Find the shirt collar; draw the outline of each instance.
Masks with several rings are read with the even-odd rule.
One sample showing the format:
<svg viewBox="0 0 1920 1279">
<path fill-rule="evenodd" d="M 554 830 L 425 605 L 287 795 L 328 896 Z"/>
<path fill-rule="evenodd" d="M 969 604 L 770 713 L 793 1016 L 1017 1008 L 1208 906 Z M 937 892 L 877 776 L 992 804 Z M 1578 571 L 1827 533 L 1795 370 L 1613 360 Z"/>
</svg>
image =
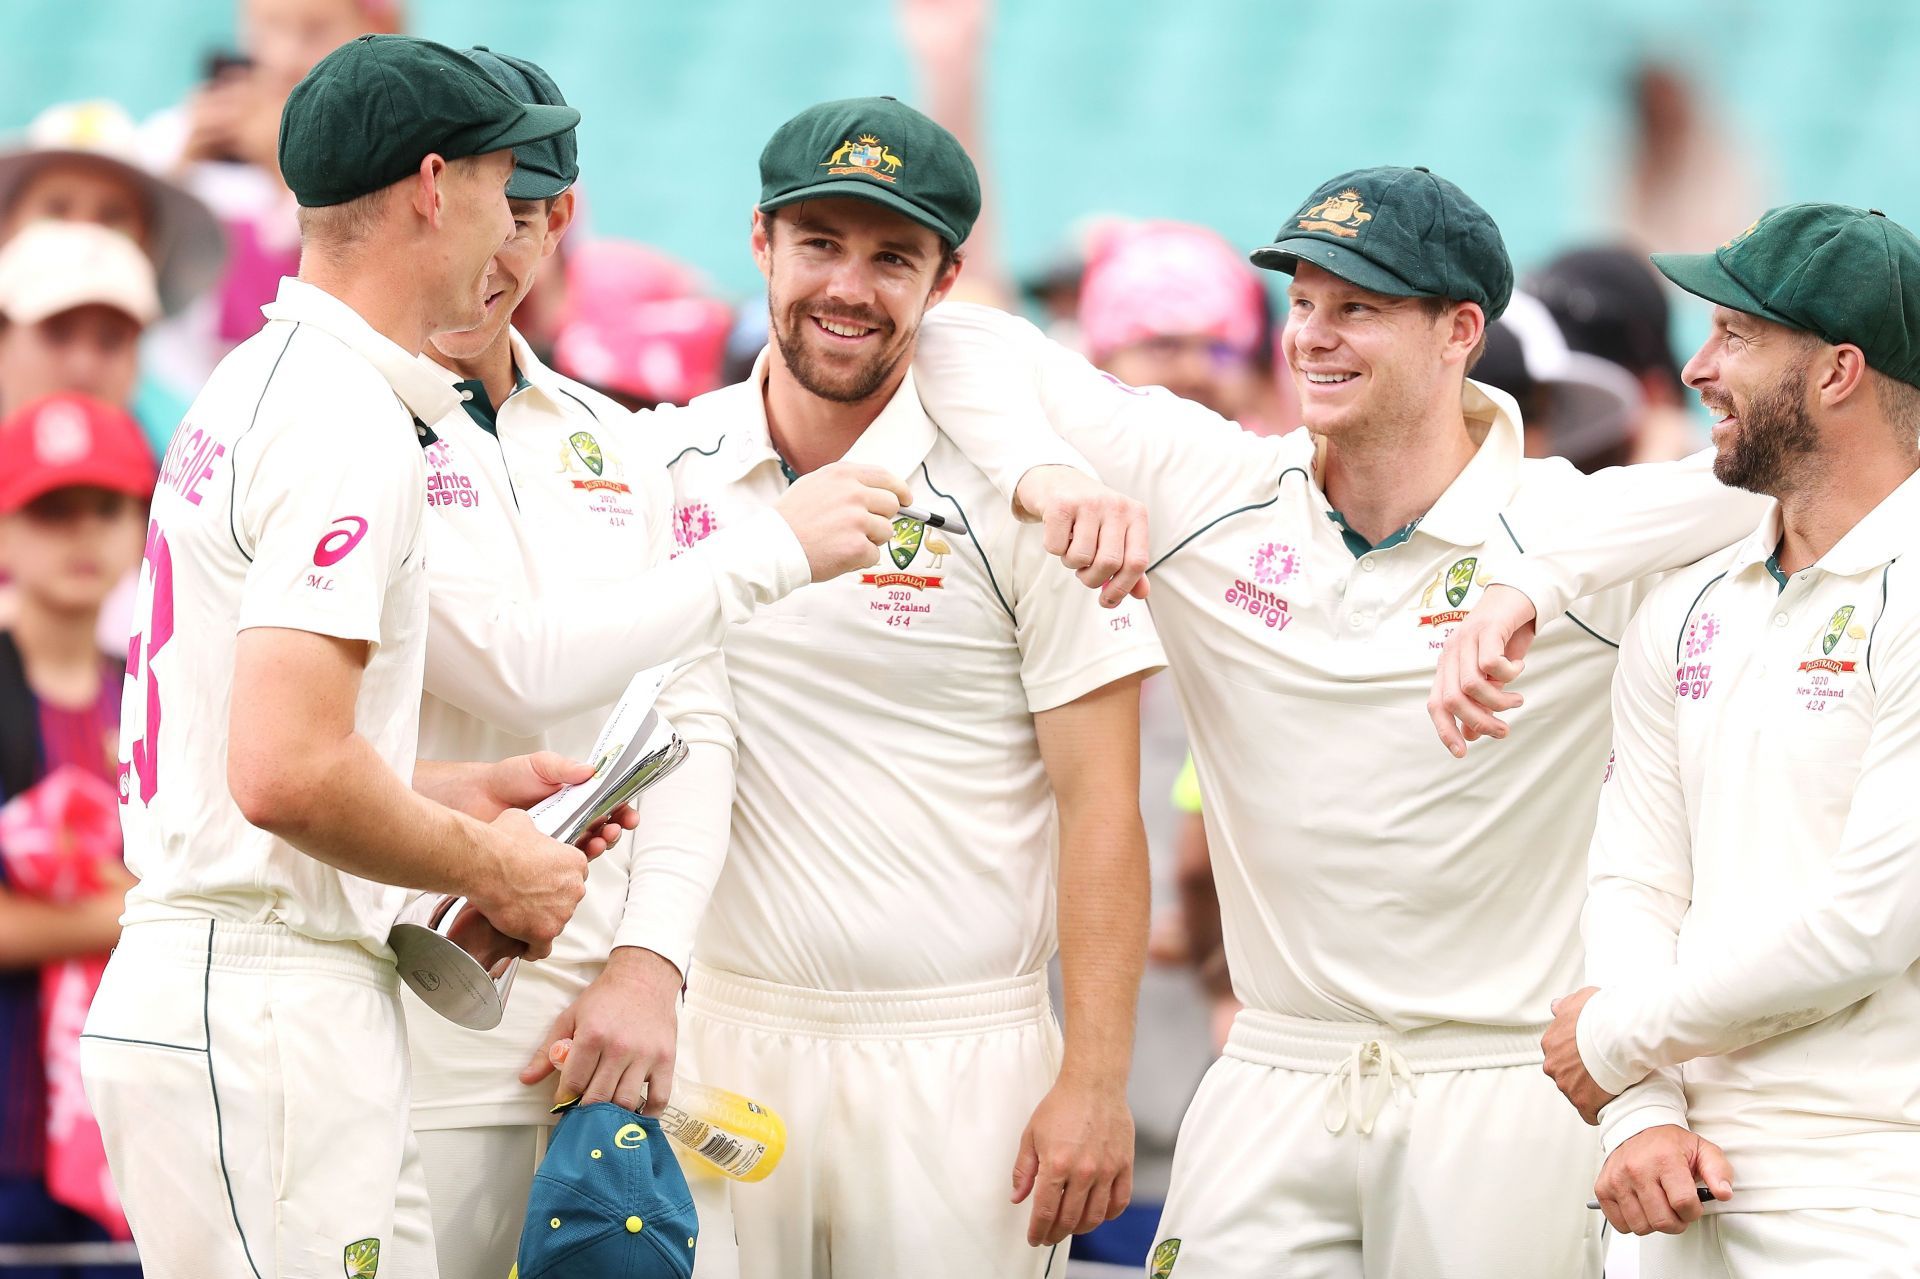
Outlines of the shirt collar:
<svg viewBox="0 0 1920 1279">
<path fill-rule="evenodd" d="M 876 466 L 893 476 L 904 477 L 925 460 L 935 441 L 938 429 L 923 409 L 910 366 L 893 396 L 841 459 L 850 463 Z M 748 379 L 734 388 L 744 397 L 739 420 L 727 428 L 730 439 L 720 455 L 730 464 L 726 480 L 736 480 L 767 461 L 782 462 L 773 446 L 766 416 L 765 385 L 771 354 L 771 347 L 762 350 Z"/>
<path fill-rule="evenodd" d="M 1855 575 L 1886 564 L 1914 545 L 1916 524 L 1920 519 L 1920 472 L 1903 482 L 1860 521 L 1821 559 L 1819 566 L 1834 574 Z"/>
<path fill-rule="evenodd" d="M 410 353 L 371 327 L 366 320 L 344 302 L 319 287 L 291 276 L 282 278 L 276 300 L 261 309 L 267 320 L 308 324 L 330 335 L 376 368 L 415 419 L 428 424 L 437 422 L 460 406 L 459 395 L 444 377 L 423 364 L 422 357 Z"/>
<path fill-rule="evenodd" d="M 515 393 L 531 385 L 556 401 L 565 393 L 565 383 L 562 376 L 544 364 L 519 332 L 510 326 L 508 333 L 516 378 Z"/>
<path fill-rule="evenodd" d="M 1737 577 L 1745 571 L 1764 564 L 1775 554 L 1782 536 L 1782 525 L 1780 511 L 1777 501 L 1769 501 L 1767 511 L 1756 529 L 1739 543 L 1728 565 L 1729 577 Z"/>
<path fill-rule="evenodd" d="M 1373 549 L 1392 545 L 1408 536 L 1425 533 L 1454 546 L 1473 546 L 1489 540 L 1495 531 L 1499 513 L 1511 500 L 1518 484 L 1520 462 L 1524 454 L 1520 409 L 1510 395 L 1496 388 L 1467 379 L 1462 391 L 1462 408 L 1470 434 L 1482 437 L 1472 458 L 1428 511 Z M 1324 442 L 1314 436 L 1312 450 L 1314 483 L 1330 513 L 1321 476 Z M 1345 531 L 1344 517 L 1336 522 Z"/>
<path fill-rule="evenodd" d="M 1462 407 L 1469 433 L 1482 435 L 1481 443 L 1467 465 L 1418 523 L 1418 531 L 1458 546 L 1472 546 L 1489 540 L 1495 532 L 1498 514 L 1512 500 L 1524 451 L 1520 409 L 1511 396 L 1496 388 L 1467 379 L 1463 386 Z"/>
</svg>

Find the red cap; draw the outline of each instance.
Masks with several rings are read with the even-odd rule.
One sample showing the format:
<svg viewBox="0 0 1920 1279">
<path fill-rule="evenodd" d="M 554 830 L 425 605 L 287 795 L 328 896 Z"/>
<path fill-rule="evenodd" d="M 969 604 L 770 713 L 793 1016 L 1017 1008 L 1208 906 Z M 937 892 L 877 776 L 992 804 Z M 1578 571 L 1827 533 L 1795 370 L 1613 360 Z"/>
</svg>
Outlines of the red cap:
<svg viewBox="0 0 1920 1279">
<path fill-rule="evenodd" d="M 123 409 L 77 393 L 60 393 L 34 400 L 0 422 L 0 513 L 11 514 L 49 492 L 68 487 L 96 487 L 140 497 L 150 496 L 156 481 L 155 461 L 136 421 Z"/>
</svg>

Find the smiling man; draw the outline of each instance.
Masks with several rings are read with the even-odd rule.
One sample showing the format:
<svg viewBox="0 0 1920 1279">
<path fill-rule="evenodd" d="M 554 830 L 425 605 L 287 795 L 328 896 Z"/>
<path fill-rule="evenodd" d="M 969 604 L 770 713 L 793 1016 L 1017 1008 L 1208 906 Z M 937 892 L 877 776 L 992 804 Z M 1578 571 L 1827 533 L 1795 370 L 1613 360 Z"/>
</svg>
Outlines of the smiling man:
<svg viewBox="0 0 1920 1279">
<path fill-rule="evenodd" d="M 556 760 L 416 767 L 416 730 L 428 618 L 420 422 L 445 416 L 456 397 L 417 360 L 430 333 L 479 322 L 492 260 L 508 236 L 512 149 L 572 129 L 576 111 L 519 104 L 456 51 L 425 41 L 369 36 L 329 54 L 296 89 L 284 114 L 280 165 L 303 210 L 300 278 L 283 280 L 265 328 L 223 360 L 182 423 L 160 470 L 145 545 L 121 719 L 119 777 L 130 890 L 121 938 L 88 1014 L 81 1052 L 85 1082 L 144 1265 L 152 1275 L 358 1275 L 434 1273 L 426 1192 L 408 1119 L 405 1032 L 389 932 L 411 889 L 467 895 L 502 932 L 543 956 L 583 895 L 587 858 L 539 834 L 519 808 L 557 790 Z"/>
<path fill-rule="evenodd" d="M 1150 599 L 1192 738 L 1239 1017 L 1184 1122 L 1154 1260 L 1155 1275 L 1473 1276 L 1482 1279 L 1598 1274 L 1599 1225 L 1581 1206 L 1599 1157 L 1596 1140 L 1543 1083 L 1537 1039 L 1561 980 L 1579 971 L 1585 853 L 1606 754 L 1606 687 L 1633 602 L 1625 591 L 1581 601 L 1573 618 L 1543 628 L 1530 670 L 1529 751 L 1479 752 L 1459 766 L 1433 748 L 1421 710 L 1443 640 L 1480 595 L 1489 559 L 1554 539 L 1561 511 L 1598 483 L 1561 461 L 1525 459 L 1515 403 L 1466 376 L 1511 292 L 1511 264 L 1494 221 L 1457 186 L 1421 168 L 1372 168 L 1338 175 L 1307 197 L 1253 262 L 1291 275 L 1283 343 L 1307 429 L 1263 439 L 1161 390 L 1122 386 L 1003 314 L 962 307 L 923 357 L 927 410 L 1031 513 L 1058 519 L 1057 471 L 999 464 L 994 453 L 1016 446 L 1000 415 L 1013 386 L 1033 385 L 1051 424 L 1116 488 L 1144 502 L 1152 518 Z M 978 403 L 949 395 L 948 360 L 1000 361 L 1005 376 Z"/>
<path fill-rule="evenodd" d="M 1546 1042 L 1548 1069 L 1583 1113 L 1598 1116 L 1610 1153 L 1596 1189 L 1617 1228 L 1666 1236 L 1647 1241 L 1642 1268 L 1653 1279 L 1755 1279 L 1909 1274 L 1920 1251 L 1920 1119 L 1909 1044 L 1920 1006 L 1920 832 L 1911 790 L 1920 743 L 1920 603 L 1906 559 L 1920 508 L 1920 238 L 1877 212 L 1827 203 L 1777 207 L 1711 255 L 1655 255 L 1654 264 L 1679 286 L 1715 304 L 1713 330 L 1683 372 L 1715 418 L 1716 473 L 1727 484 L 1772 498 L 1745 540 L 1672 576 L 1636 618 L 1615 684 L 1615 761 L 1600 810 L 1586 918 L 1591 986 L 1560 1002 Z M 1696 1182 L 1714 1193 L 1703 1220 Z"/>
<path fill-rule="evenodd" d="M 925 316 L 952 289 L 980 200 L 974 166 L 951 134 L 892 98 L 863 98 L 815 105 L 781 127 L 764 149 L 751 247 L 767 283 L 772 342 L 748 378 L 664 419 L 681 451 L 672 465 L 679 526 L 689 542 L 745 525 L 813 471 L 843 459 L 907 477 L 913 500 L 947 522 L 895 519 L 879 570 L 805 588 L 730 632 L 723 646 L 741 730 L 731 849 L 696 944 L 681 1045 L 688 1072 L 768 1103 L 787 1119 L 790 1146 L 776 1175 L 756 1185 L 701 1183 L 702 1275 L 727 1273 L 725 1200 L 736 1219 L 740 1273 L 751 1279 L 1042 1276 L 1059 1241 L 1118 1213 L 1129 1197 L 1133 1133 L 1124 1090 L 1146 934 L 1146 849 L 1138 808 L 1138 681 L 1162 662 L 1146 613 L 1134 602 L 1109 613 L 1061 567 L 923 410 L 913 368 Z M 1064 1048 L 1049 1005 L 1045 968 L 1057 942 L 1067 1003 Z"/>
<path fill-rule="evenodd" d="M 586 897 L 548 959 L 521 972 L 501 1026 L 484 1033 L 456 1027 L 409 998 L 414 1120 L 430 1195 L 442 1279 L 497 1279 L 513 1266 L 523 1210 L 549 1126 L 554 1085 L 545 1082 L 548 1043 L 559 1036 L 573 1041 L 562 1083 L 569 1094 L 659 1112 L 671 1095 L 677 1008 L 689 946 L 726 848 L 734 762 L 734 721 L 717 646 L 726 625 L 813 579 L 872 564 L 880 551 L 866 529 L 901 496 L 872 473 L 834 467 L 788 492 L 778 506 L 677 560 L 669 478 L 647 436 L 659 426 L 544 366 L 509 320 L 572 224 L 579 164 L 573 132 L 518 148 L 507 195 L 515 230 L 495 256 L 480 323 L 432 336 L 424 365 L 462 397 L 425 435 L 429 624 L 420 729 L 421 758 L 494 760 L 548 748 L 583 757 L 635 669 L 680 661 L 656 703 L 690 747 L 686 763 L 645 797 L 641 833 L 598 860 L 588 875 Z M 466 54 L 519 102 L 564 107 L 559 87 L 538 64 L 477 47 Z"/>
</svg>

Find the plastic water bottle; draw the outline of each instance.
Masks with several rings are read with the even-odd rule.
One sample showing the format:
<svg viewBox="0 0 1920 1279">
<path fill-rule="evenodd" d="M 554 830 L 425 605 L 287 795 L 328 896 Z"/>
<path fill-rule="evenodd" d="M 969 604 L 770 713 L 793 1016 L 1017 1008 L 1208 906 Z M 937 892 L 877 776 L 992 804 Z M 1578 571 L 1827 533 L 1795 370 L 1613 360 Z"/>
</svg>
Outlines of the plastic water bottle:
<svg viewBox="0 0 1920 1279">
<path fill-rule="evenodd" d="M 739 1094 L 682 1077 L 675 1080 L 670 1101 L 659 1118 L 663 1130 L 673 1142 L 725 1176 L 744 1182 L 758 1182 L 774 1172 L 784 1153 L 787 1132 L 783 1121 L 776 1112 Z M 571 1047 L 571 1039 L 560 1039 L 552 1047 L 548 1056 L 556 1068 L 563 1066 Z"/>
</svg>

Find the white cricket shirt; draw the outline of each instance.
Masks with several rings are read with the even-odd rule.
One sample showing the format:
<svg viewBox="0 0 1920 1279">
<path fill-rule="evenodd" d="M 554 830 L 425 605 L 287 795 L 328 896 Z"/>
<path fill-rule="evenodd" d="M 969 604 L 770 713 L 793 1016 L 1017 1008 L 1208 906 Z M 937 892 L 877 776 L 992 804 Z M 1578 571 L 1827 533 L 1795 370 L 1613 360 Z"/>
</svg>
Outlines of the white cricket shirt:
<svg viewBox="0 0 1920 1279">
<path fill-rule="evenodd" d="M 894 990 L 941 987 L 1035 972 L 1054 953 L 1055 810 L 1031 719 L 1121 678 L 1156 669 L 1164 660 L 1147 614 L 1132 601 L 1111 612 L 1043 549 L 1039 528 L 1017 523 L 1007 503 L 927 417 L 912 372 L 845 457 L 905 478 L 917 503 L 966 524 L 965 535 L 901 520 L 879 566 L 799 590 L 729 631 L 724 646 L 740 727 L 732 845 L 695 947 L 707 965 L 774 982 L 826 990 Z M 702 397 L 664 421 L 681 445 L 671 467 L 678 524 L 695 539 L 751 520 L 786 491 L 782 462 L 770 443 L 762 391 L 768 358 L 764 352 L 749 380 Z"/>
<path fill-rule="evenodd" d="M 1602 1112 L 1607 1148 L 1656 1123 L 1683 1124 L 1723 1147 L 1735 1171 L 1731 1210 L 1863 1206 L 1920 1216 L 1920 1087 L 1916 1087 L 1916 1028 L 1920 1026 L 1920 812 L 1913 801 L 1920 731 L 1920 566 L 1903 560 L 1920 527 L 1920 478 L 1908 479 L 1816 563 L 1782 583 L 1772 560 L 1781 532 L 1777 507 L 1745 541 L 1675 575 L 1650 596 L 1625 645 L 1615 686 L 1615 760 L 1602 798 L 1585 923 L 1591 984 L 1600 986 L 1577 1022 L 1580 1054 L 1599 1085 L 1622 1096 Z"/>
<path fill-rule="evenodd" d="M 1490 558 L 1554 540 L 1565 514 L 1614 499 L 1623 485 L 1581 475 L 1564 461 L 1523 459 L 1518 409 L 1505 394 L 1469 381 L 1462 404 L 1479 450 L 1424 518 L 1372 549 L 1345 530 L 1321 488 L 1310 433 L 1261 438 L 1164 391 L 1127 388 L 1042 337 L 1032 326 L 989 308 L 948 304 L 949 323 L 922 338 L 928 409 L 1010 496 L 1020 477 L 1003 419 L 980 411 L 1030 385 L 1047 420 L 1111 485 L 1146 502 L 1152 524 L 1151 604 L 1192 740 L 1235 994 L 1249 1007 L 1305 1018 L 1377 1022 L 1404 1030 L 1449 1021 L 1512 1027 L 1545 1023 L 1552 999 L 1577 985 L 1585 855 L 1608 745 L 1606 688 L 1633 601 L 1623 591 L 1580 601 L 1569 618 L 1544 627 L 1526 662 L 1525 705 L 1508 718 L 1523 749 L 1482 742 L 1457 762 L 1437 742 L 1424 707 L 1445 638 L 1480 596 Z M 1675 528 L 1670 540 L 1698 555 L 1730 539 L 1711 528 Z M 951 377 L 951 369 L 998 366 L 990 388 Z"/>
<path fill-rule="evenodd" d="M 121 788 L 128 866 L 141 881 L 129 894 L 125 922 L 207 917 L 238 922 L 276 922 L 313 939 L 352 941 L 385 958 L 387 932 L 408 891 L 345 874 L 245 821 L 227 786 L 229 706 L 237 632 L 252 627 L 288 628 L 372 644 L 355 709 L 356 729 L 403 779 L 414 764 L 426 623 L 422 522 L 426 470 L 414 421 L 439 419 L 458 403 L 452 390 L 338 299 L 307 283 L 286 279 L 261 331 L 223 359 L 179 426 L 161 468 L 140 576 L 121 731 Z"/>
<path fill-rule="evenodd" d="M 550 1122 L 552 1083 L 525 1088 L 516 1077 L 554 1020 L 597 976 L 616 945 L 646 946 L 686 971 L 694 933 L 726 850 L 734 754 L 732 705 L 717 644 L 727 621 L 810 580 L 803 549 L 777 514 L 755 523 L 752 538 L 716 539 L 700 553 L 673 562 L 671 482 L 647 434 L 651 414 L 634 415 L 600 394 L 545 367 L 514 332 L 510 335 L 517 385 L 499 407 L 488 405 L 484 387 L 429 363 L 464 399 L 434 427 L 426 455 L 431 623 L 421 721 L 422 758 L 494 760 L 547 748 L 583 758 L 633 671 L 665 662 L 683 661 L 656 703 L 690 747 L 687 762 L 643 797 L 641 827 L 592 864 L 585 897 L 545 961 L 521 966 L 502 1024 L 488 1033 L 462 1029 L 408 998 L 416 1128 Z"/>
</svg>

